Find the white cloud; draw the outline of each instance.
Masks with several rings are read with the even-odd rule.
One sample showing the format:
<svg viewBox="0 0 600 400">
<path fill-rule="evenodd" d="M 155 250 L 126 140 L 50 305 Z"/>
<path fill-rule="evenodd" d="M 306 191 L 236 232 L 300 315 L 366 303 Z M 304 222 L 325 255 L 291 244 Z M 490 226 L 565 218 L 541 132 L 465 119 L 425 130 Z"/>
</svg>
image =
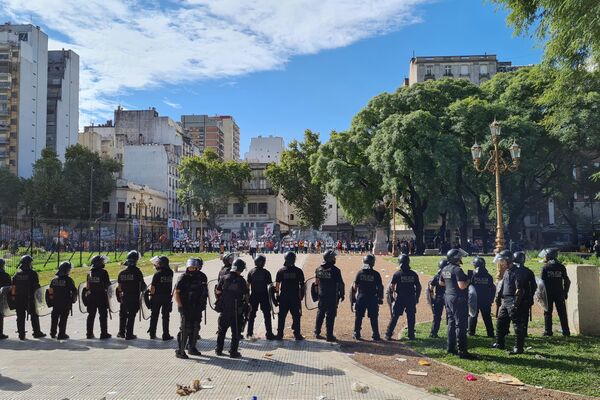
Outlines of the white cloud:
<svg viewBox="0 0 600 400">
<path fill-rule="evenodd" d="M 2 13 L 17 22 L 28 22 L 31 16 L 40 25 L 65 37 L 65 41 L 50 40 L 50 48 L 71 48 L 81 56 L 80 96 L 81 122 L 87 124 L 92 119 L 100 119 L 110 115 L 118 103 L 119 96 L 132 89 L 146 89 L 164 84 L 205 79 L 234 77 L 252 72 L 283 68 L 290 57 L 345 46 L 365 38 L 389 32 L 419 21 L 414 9 L 428 0 L 177 0 L 170 1 L 170 8 L 161 8 L 156 1 L 142 0 L 4 0 Z"/>
<path fill-rule="evenodd" d="M 171 101 L 167 98 L 164 98 L 163 101 L 163 103 L 170 107 L 174 108 L 175 109 L 180 109 L 182 108 L 181 104 Z"/>
</svg>

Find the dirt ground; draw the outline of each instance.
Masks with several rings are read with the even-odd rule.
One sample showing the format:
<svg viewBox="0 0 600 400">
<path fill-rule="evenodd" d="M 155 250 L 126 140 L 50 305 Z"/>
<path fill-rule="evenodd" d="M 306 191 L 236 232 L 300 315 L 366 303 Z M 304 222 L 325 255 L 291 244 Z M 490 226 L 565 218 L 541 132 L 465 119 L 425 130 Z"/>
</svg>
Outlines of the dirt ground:
<svg viewBox="0 0 600 400">
<path fill-rule="evenodd" d="M 346 299 L 339 307 L 335 327 L 335 333 L 341 345 L 341 351 L 353 354 L 352 358 L 367 367 L 392 378 L 421 388 L 430 389 L 434 387 L 447 389 L 454 397 L 466 400 L 509 399 L 559 399 L 563 400 L 590 399 L 590 397 L 568 394 L 561 392 L 536 388 L 531 386 L 517 387 L 491 382 L 479 375 L 477 381 L 466 381 L 467 371 L 429 359 L 431 366 L 423 367 L 418 364 L 419 360 L 424 358 L 399 340 L 375 342 L 371 341 L 371 329 L 367 317 L 363 321 L 362 333 L 363 341 L 353 340 L 354 315 L 350 310 L 348 295 Z M 342 271 L 344 280 L 348 289 L 362 263 L 362 256 L 337 255 L 337 265 Z M 303 310 L 302 333 L 309 339 L 313 340 L 313 334 L 316 312 Z M 386 261 L 378 256 L 376 268 L 381 274 L 385 285 L 389 282 L 396 268 L 395 264 Z M 420 302 L 417 307 L 417 323 L 431 321 L 431 310 L 422 293 Z M 321 262 L 321 255 L 309 255 L 304 267 L 306 279 L 314 275 L 313 271 Z M 383 337 L 390 318 L 389 310 L 385 304 L 380 307 L 379 327 Z M 393 336 L 398 338 L 406 324 L 406 318 L 402 317 L 399 321 Z M 407 375 L 408 370 L 421 370 L 425 368 L 428 373 L 426 377 Z M 421 283 L 424 289 L 430 277 L 421 275 Z M 407 362 L 399 362 L 395 358 L 405 358 Z M 285 336 L 292 337 L 288 328 Z M 445 329 L 444 323 L 441 329 Z"/>
</svg>

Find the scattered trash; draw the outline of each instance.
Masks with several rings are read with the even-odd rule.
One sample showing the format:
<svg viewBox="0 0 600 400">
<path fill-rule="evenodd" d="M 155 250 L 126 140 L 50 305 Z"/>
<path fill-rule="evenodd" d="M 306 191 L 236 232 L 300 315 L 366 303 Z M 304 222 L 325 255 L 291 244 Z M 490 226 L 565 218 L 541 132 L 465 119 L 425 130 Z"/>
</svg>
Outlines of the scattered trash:
<svg viewBox="0 0 600 400">
<path fill-rule="evenodd" d="M 273 355 L 273 353 L 266 353 L 265 352 L 264 357 L 272 357 Z"/>
<path fill-rule="evenodd" d="M 297 383 L 298 382 L 293 382 L 288 385 L 296 385 Z"/>
<path fill-rule="evenodd" d="M 491 381 L 508 385 L 517 386 L 524 386 L 524 383 L 522 382 L 518 379 L 512 376 L 507 374 L 495 373 L 487 373 L 482 376 Z"/>
<path fill-rule="evenodd" d="M 409 375 L 420 376 L 428 376 L 428 373 L 423 371 L 420 371 L 410 370 L 406 373 Z"/>
<path fill-rule="evenodd" d="M 179 385 L 181 384 L 176 384 L 176 394 L 180 396 L 188 396 L 193 393 L 197 392 L 203 389 L 212 389 L 215 387 L 213 386 L 207 386 L 201 385 L 200 380 L 198 379 L 194 379 L 189 386 Z"/>
<path fill-rule="evenodd" d="M 200 380 L 196 379 L 195 378 L 192 382 L 191 386 L 193 390 L 197 391 L 200 390 L 201 386 L 200 385 Z"/>
<path fill-rule="evenodd" d="M 74 376 L 70 376 L 70 379 L 74 379 Z"/>
<path fill-rule="evenodd" d="M 431 364 L 430 362 L 424 359 L 420 359 L 418 362 L 419 365 L 424 366 L 430 366 Z"/>
<path fill-rule="evenodd" d="M 327 400 L 327 397 L 322 395 L 321 396 L 317 396 L 316 399 L 317 400 Z"/>
<path fill-rule="evenodd" d="M 367 393 L 369 390 L 369 386 L 363 383 L 359 382 L 354 382 L 351 387 L 353 391 L 360 393 Z"/>
<path fill-rule="evenodd" d="M 466 380 L 469 381 L 476 381 L 477 379 L 478 378 L 471 374 L 469 374 L 466 376 Z"/>
<path fill-rule="evenodd" d="M 524 391 L 528 390 L 527 389 L 526 387 L 520 387 L 517 389 Z"/>
<path fill-rule="evenodd" d="M 539 354 L 535 354 L 534 358 L 541 360 L 546 360 L 547 358 Z"/>
<path fill-rule="evenodd" d="M 400 362 L 405 362 L 408 360 L 405 358 L 397 357 L 396 360 Z"/>
<path fill-rule="evenodd" d="M 448 393 L 448 396 L 451 397 L 455 397 L 455 395 L 451 393 Z"/>
<path fill-rule="evenodd" d="M 113 395 L 118 393 L 115 391 L 111 391 L 106 393 L 108 395 Z"/>
<path fill-rule="evenodd" d="M 535 386 L 536 389 L 543 389 L 543 386 Z"/>
<path fill-rule="evenodd" d="M 528 348 L 527 346 L 525 350 L 529 351 L 530 350 L 534 348 L 530 346 L 528 346 Z"/>
</svg>

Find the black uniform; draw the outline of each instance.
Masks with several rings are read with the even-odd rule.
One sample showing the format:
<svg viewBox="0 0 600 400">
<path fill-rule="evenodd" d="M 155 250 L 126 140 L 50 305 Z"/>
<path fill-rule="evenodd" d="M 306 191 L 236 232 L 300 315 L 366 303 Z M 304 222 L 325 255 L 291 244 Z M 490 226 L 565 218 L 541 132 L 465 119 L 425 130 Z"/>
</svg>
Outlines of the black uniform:
<svg viewBox="0 0 600 400">
<path fill-rule="evenodd" d="M 315 271 L 315 276 L 318 281 L 318 290 L 319 296 L 318 309 L 316 317 L 315 332 L 316 337 L 320 335 L 322 325 L 325 319 L 326 325 L 326 336 L 328 340 L 335 340 L 334 333 L 333 335 L 335 318 L 337 314 L 338 303 L 344 299 L 345 288 L 340 269 L 330 262 L 323 262 Z"/>
<path fill-rule="evenodd" d="M 167 266 L 159 269 L 153 276 L 151 285 L 154 289 L 154 293 L 151 297 L 151 311 L 150 324 L 148 332 L 151 338 L 155 338 L 159 314 L 162 312 L 162 323 L 163 339 L 167 340 L 172 339 L 169 333 L 169 323 L 170 313 L 172 310 L 172 292 L 173 270 Z"/>
<path fill-rule="evenodd" d="M 395 272 L 392 278 L 391 285 L 395 285 L 395 291 L 396 295 L 392 312 L 392 316 L 386 332 L 386 338 L 391 338 L 399 317 L 406 311 L 408 331 L 408 336 L 411 340 L 415 338 L 416 305 L 420 296 L 421 290 L 421 285 L 419 279 L 418 274 L 411 270 L 408 265 L 402 265 L 400 270 Z"/>
<path fill-rule="evenodd" d="M 301 338 L 301 303 L 304 293 L 304 275 L 302 270 L 295 266 L 284 266 L 276 273 L 276 282 L 280 283 L 279 298 L 279 307 L 278 322 L 277 337 L 282 338 L 286 319 L 288 312 L 292 315 L 292 330 L 297 338 Z"/>
<path fill-rule="evenodd" d="M 34 300 L 35 291 L 40 288 L 38 274 L 30 268 L 25 269 L 21 268 L 12 278 L 12 283 L 16 290 L 15 297 L 17 320 L 17 328 L 20 340 L 25 338 L 25 325 L 26 313 L 28 313 L 30 318 L 34 337 L 41 337 L 46 336 L 40 331 L 39 317 L 36 311 Z"/>
<path fill-rule="evenodd" d="M 451 263 L 442 269 L 440 277 L 440 281 L 445 283 L 445 303 L 448 327 L 447 328 L 448 339 L 447 348 L 448 352 L 456 353 L 457 349 L 457 341 L 458 343 L 458 354 L 467 354 L 468 300 L 468 289 L 460 289 L 458 286 L 458 281 L 465 282 L 469 280 L 459 265 Z"/>
<path fill-rule="evenodd" d="M 496 342 L 495 347 L 502 349 L 505 347 L 505 337 L 508 333 L 510 322 L 513 322 L 515 334 L 515 344 L 514 353 L 523 353 L 525 334 L 525 326 L 529 313 L 531 296 L 528 292 L 529 288 L 526 275 L 519 270 L 515 264 L 512 264 L 510 268 L 505 271 L 504 276 L 500 283 L 496 303 L 500 305 L 497 321 Z"/>
<path fill-rule="evenodd" d="M 58 326 L 58 339 L 67 338 L 66 331 L 67 322 L 69 314 L 71 311 L 73 302 L 77 300 L 77 289 L 72 278 L 67 275 L 57 275 L 51 282 L 49 287 L 52 289 L 52 301 L 51 324 L 50 336 L 54 338 L 56 335 Z"/>
<path fill-rule="evenodd" d="M 372 338 L 379 341 L 380 337 L 378 322 L 379 305 L 383 303 L 383 292 L 384 290 L 380 273 L 368 265 L 364 265 L 361 271 L 358 272 L 355 278 L 354 283 L 357 292 L 356 297 L 355 316 L 354 337 L 358 339 L 361 337 L 360 333 L 362 325 L 362 320 L 366 311 L 370 320 L 372 331 Z"/>
<path fill-rule="evenodd" d="M 565 266 L 556 260 L 550 260 L 543 266 L 541 274 L 541 278 L 545 285 L 548 299 L 548 310 L 544 312 L 545 329 L 543 334 L 548 336 L 552 335 L 552 319 L 553 307 L 555 304 L 560 321 L 563 335 L 570 335 L 570 330 L 568 325 L 566 307 L 565 303 L 571 283 L 567 275 Z"/>
<path fill-rule="evenodd" d="M 433 320 L 431 329 L 430 333 L 430 337 L 438 337 L 438 334 L 441 322 L 442 315 L 445 305 L 445 286 L 441 286 L 439 283 L 441 274 L 441 268 L 436 275 L 432 279 L 429 284 L 433 291 L 431 309 L 432 307 Z"/>
<path fill-rule="evenodd" d="M 3 262 L 1 266 L 0 264 L 0 288 L 8 286 L 12 285 L 11 284 L 11 278 L 9 274 L 5 272 Z M 0 312 L 0 341 L 1 339 L 5 339 L 9 336 L 7 336 L 3 333 L 3 329 L 4 317 L 1 313 L 1 309 Z"/>
<path fill-rule="evenodd" d="M 139 310 L 140 304 L 140 293 L 144 291 L 146 286 L 144 282 L 143 276 L 139 268 L 131 261 L 127 267 L 118 274 L 118 282 L 122 292 L 122 297 L 119 314 L 120 318 L 119 329 L 119 337 L 123 337 L 127 339 L 135 339 L 134 330 L 135 316 Z"/>
<path fill-rule="evenodd" d="M 267 338 L 273 338 L 271 314 L 271 307 L 267 290 L 268 285 L 272 283 L 271 273 L 263 267 L 255 267 L 248 273 L 247 280 L 250 287 L 250 300 L 251 310 L 248 321 L 247 334 L 249 336 L 253 336 L 254 324 L 259 305 L 264 317 L 266 333 Z"/>
<path fill-rule="evenodd" d="M 488 337 L 494 337 L 494 329 L 491 314 L 491 308 L 496 292 L 496 287 L 493 281 L 493 277 L 489 273 L 485 267 L 479 267 L 473 275 L 471 283 L 475 289 L 477 294 L 477 314 L 473 317 L 469 316 L 468 321 L 468 331 L 470 335 L 475 335 L 478 316 L 480 312 L 485 325 Z"/>
<path fill-rule="evenodd" d="M 88 313 L 87 320 L 87 337 L 93 337 L 94 323 L 96 313 L 98 313 L 101 333 L 101 338 L 105 338 L 108 337 L 107 323 L 108 323 L 108 302 L 107 291 L 111 283 L 110 281 L 108 272 L 103 267 L 93 267 L 87 276 L 87 286 L 88 290 L 87 301 L 87 309 Z"/>
<path fill-rule="evenodd" d="M 238 354 L 238 349 L 240 337 L 240 327 L 243 322 L 243 314 L 244 304 L 247 300 L 248 290 L 246 280 L 235 272 L 230 272 L 229 274 L 220 278 L 217 287 L 217 291 L 221 292 L 219 299 L 221 310 L 219 315 L 216 352 L 221 353 L 223 349 L 225 337 L 228 329 L 231 329 L 231 336 L 230 355 Z"/>
<path fill-rule="evenodd" d="M 190 272 L 186 271 L 179 279 L 174 289 L 179 292 L 179 297 L 181 301 L 181 306 L 178 310 L 180 314 L 180 330 L 177 336 L 178 344 L 178 351 L 181 355 L 185 353 L 186 346 L 190 349 L 196 349 L 196 344 L 199 337 L 200 324 L 202 320 L 202 314 L 206 309 L 208 294 L 207 281 L 207 277 L 203 272 L 199 271 Z"/>
<path fill-rule="evenodd" d="M 515 263 L 520 273 L 524 275 L 524 278 L 527 283 L 527 292 L 529 295 L 528 299 L 528 303 L 530 304 L 528 312 L 528 316 L 525 320 L 525 330 L 524 334 L 526 338 L 528 335 L 528 329 L 529 317 L 531 314 L 531 308 L 534 303 L 534 296 L 537 289 L 537 283 L 533 271 L 522 264 Z"/>
</svg>

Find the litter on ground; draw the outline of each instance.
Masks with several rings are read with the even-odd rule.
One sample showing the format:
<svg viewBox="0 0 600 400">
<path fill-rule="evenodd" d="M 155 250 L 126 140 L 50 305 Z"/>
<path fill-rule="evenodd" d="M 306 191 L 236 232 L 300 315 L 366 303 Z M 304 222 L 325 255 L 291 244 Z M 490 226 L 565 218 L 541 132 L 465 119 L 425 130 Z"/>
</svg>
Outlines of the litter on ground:
<svg viewBox="0 0 600 400">
<path fill-rule="evenodd" d="M 360 393 L 367 393 L 369 390 L 369 386 L 363 383 L 359 382 L 353 382 L 351 387 L 353 391 Z"/>
<path fill-rule="evenodd" d="M 431 364 L 430 362 L 424 359 L 420 359 L 418 362 L 419 365 L 424 366 L 430 366 Z"/>
<path fill-rule="evenodd" d="M 493 382 L 515 386 L 522 386 L 525 384 L 522 382 L 518 379 L 512 376 L 507 374 L 495 373 L 487 373 L 482 376 L 489 380 Z"/>
<path fill-rule="evenodd" d="M 405 358 L 397 357 L 396 360 L 400 362 L 405 362 L 408 360 Z"/>
<path fill-rule="evenodd" d="M 477 379 L 478 378 L 471 374 L 469 374 L 466 376 L 466 380 L 469 381 L 476 381 Z"/>
<path fill-rule="evenodd" d="M 410 370 L 406 373 L 409 375 L 418 376 L 428 376 L 428 373 L 423 371 L 420 371 Z"/>
</svg>

